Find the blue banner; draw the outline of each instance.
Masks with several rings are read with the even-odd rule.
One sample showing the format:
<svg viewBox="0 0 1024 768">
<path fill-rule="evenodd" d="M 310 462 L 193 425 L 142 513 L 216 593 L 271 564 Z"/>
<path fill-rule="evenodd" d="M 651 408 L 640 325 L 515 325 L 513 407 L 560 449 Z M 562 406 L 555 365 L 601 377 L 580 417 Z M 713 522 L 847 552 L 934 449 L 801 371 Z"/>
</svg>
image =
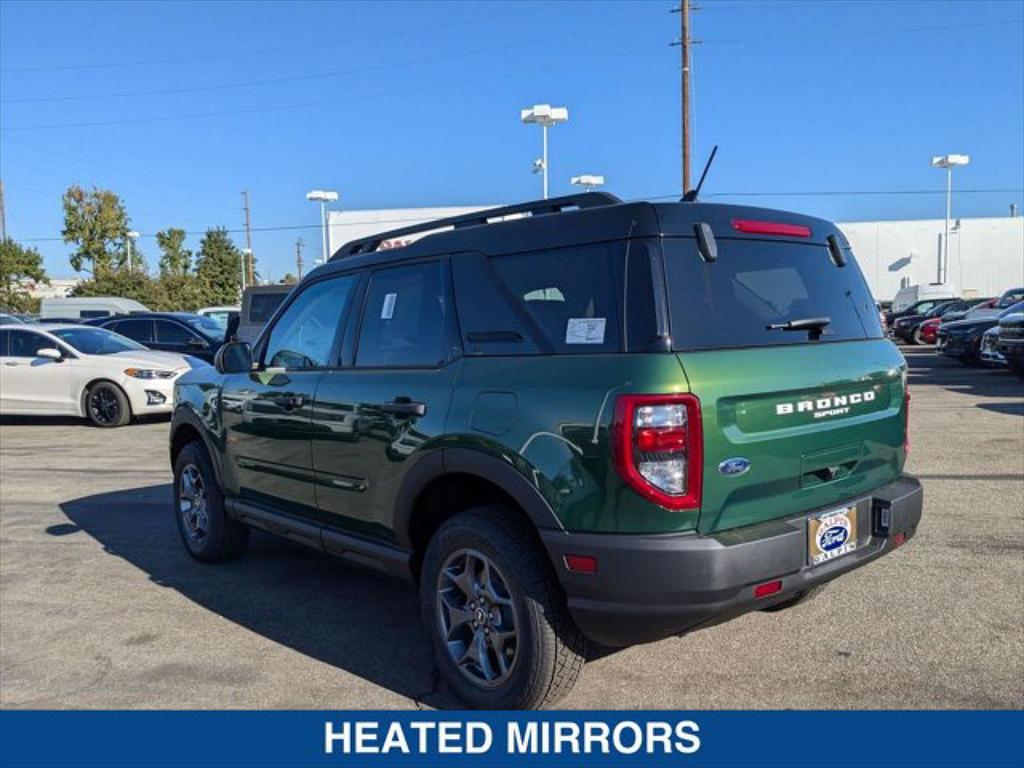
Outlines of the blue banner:
<svg viewBox="0 0 1024 768">
<path fill-rule="evenodd" d="M 183 768 L 187 766 L 255 768 L 298 766 L 495 768 L 579 766 L 600 767 L 718 766 L 811 767 L 896 766 L 900 768 L 982 766 L 1017 768 L 1024 766 L 1024 712 L 931 711 L 555 712 L 508 713 L 496 712 L 168 711 L 0 711 L 0 765 L 4 768 L 54 768 L 58 766 L 86 766 L 98 768 Z"/>
</svg>

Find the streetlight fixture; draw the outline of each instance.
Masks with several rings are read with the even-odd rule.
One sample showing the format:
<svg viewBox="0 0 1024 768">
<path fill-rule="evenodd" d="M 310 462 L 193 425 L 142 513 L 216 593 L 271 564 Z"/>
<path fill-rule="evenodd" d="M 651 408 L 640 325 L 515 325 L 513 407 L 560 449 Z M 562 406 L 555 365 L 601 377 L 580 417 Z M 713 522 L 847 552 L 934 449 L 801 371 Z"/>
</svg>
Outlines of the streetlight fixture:
<svg viewBox="0 0 1024 768">
<path fill-rule="evenodd" d="M 320 202 L 321 212 L 322 246 L 322 258 L 321 263 L 326 263 L 328 260 L 328 243 L 327 220 L 326 204 L 329 202 L 336 202 L 339 198 L 337 191 L 323 190 L 312 190 L 306 194 L 306 200 Z"/>
<path fill-rule="evenodd" d="M 578 176 L 571 177 L 571 184 L 575 186 L 582 186 L 588 193 L 596 187 L 605 185 L 605 176 L 601 175 L 595 175 L 586 174 Z"/>
<path fill-rule="evenodd" d="M 133 260 L 132 247 L 133 241 L 137 240 L 141 235 L 138 231 L 131 230 L 126 233 L 127 263 L 128 272 L 132 272 L 133 266 Z"/>
<path fill-rule="evenodd" d="M 543 157 L 533 162 L 533 173 L 542 173 L 543 183 L 543 198 L 548 199 L 548 129 L 555 124 L 568 122 L 569 116 L 567 107 L 553 107 L 547 104 L 543 104 L 521 110 L 521 121 L 525 124 L 537 124 L 542 127 L 543 137 Z"/>
<path fill-rule="evenodd" d="M 948 272 L 949 252 L 949 237 L 951 213 L 952 169 L 957 166 L 967 166 L 970 161 L 969 155 L 959 154 L 948 154 L 943 156 L 934 156 L 931 161 L 932 167 L 945 169 L 947 173 L 945 228 L 942 250 L 937 272 L 937 282 L 945 283 Z"/>
</svg>

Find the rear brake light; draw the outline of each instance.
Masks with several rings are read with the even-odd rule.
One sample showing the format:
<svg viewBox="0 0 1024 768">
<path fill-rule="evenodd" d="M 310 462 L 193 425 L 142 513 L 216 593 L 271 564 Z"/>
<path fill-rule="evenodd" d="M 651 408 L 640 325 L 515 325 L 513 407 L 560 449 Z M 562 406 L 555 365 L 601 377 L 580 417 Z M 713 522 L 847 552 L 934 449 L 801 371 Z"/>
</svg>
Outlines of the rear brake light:
<svg viewBox="0 0 1024 768">
<path fill-rule="evenodd" d="M 641 495 L 666 509 L 679 510 L 699 508 L 701 500 L 703 438 L 699 399 L 690 394 L 671 395 L 626 395 L 618 397 L 613 428 L 613 447 L 615 468 L 630 487 Z"/>
<path fill-rule="evenodd" d="M 564 561 L 567 569 L 571 572 L 589 575 L 597 573 L 598 562 L 596 557 L 587 555 L 571 554 L 564 554 Z"/>
<path fill-rule="evenodd" d="M 805 238 L 811 238 L 811 229 L 807 226 L 777 222 L 740 219 L 733 219 L 732 223 L 735 230 L 751 234 L 763 234 Z"/>
</svg>

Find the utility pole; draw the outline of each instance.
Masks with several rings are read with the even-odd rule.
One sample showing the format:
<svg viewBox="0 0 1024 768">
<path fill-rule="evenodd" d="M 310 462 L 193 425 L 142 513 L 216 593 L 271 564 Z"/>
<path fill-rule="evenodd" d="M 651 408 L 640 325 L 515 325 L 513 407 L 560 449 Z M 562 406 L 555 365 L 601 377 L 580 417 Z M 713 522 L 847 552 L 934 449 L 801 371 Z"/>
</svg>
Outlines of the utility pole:
<svg viewBox="0 0 1024 768">
<path fill-rule="evenodd" d="M 5 206 L 4 189 L 2 179 L 0 179 L 0 240 L 6 240 L 6 215 Z"/>
<path fill-rule="evenodd" d="M 297 278 L 301 281 L 303 274 L 303 267 L 304 263 L 302 255 L 302 249 L 304 245 L 303 239 L 301 237 L 296 240 L 296 258 Z"/>
<path fill-rule="evenodd" d="M 243 203 L 243 207 L 245 215 L 245 227 L 247 256 L 246 271 L 246 283 L 249 285 L 255 285 L 254 274 L 254 259 L 252 250 L 251 231 L 251 221 L 249 197 L 247 189 L 242 191 Z"/>
<path fill-rule="evenodd" d="M 681 0 L 681 5 L 671 10 L 680 14 L 680 38 L 671 45 L 680 47 L 681 61 L 681 121 L 682 143 L 682 169 L 681 186 L 683 195 L 690 190 L 691 170 L 691 88 L 690 84 L 691 66 L 691 46 L 694 42 L 690 35 L 690 10 L 699 10 L 697 6 L 691 6 L 690 0 Z"/>
</svg>

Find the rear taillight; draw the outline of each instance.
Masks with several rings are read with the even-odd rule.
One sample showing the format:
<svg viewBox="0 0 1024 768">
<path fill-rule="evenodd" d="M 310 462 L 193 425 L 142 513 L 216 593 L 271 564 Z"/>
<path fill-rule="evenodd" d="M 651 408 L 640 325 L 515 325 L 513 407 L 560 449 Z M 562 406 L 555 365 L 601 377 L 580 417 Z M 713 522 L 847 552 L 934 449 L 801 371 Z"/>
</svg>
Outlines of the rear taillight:
<svg viewBox="0 0 1024 768">
<path fill-rule="evenodd" d="M 699 399 L 689 394 L 670 395 L 623 395 L 618 398 L 613 429 L 614 462 L 618 472 L 635 491 L 662 507 L 672 510 L 696 509 L 701 503 L 702 454 L 703 445 Z"/>
</svg>

